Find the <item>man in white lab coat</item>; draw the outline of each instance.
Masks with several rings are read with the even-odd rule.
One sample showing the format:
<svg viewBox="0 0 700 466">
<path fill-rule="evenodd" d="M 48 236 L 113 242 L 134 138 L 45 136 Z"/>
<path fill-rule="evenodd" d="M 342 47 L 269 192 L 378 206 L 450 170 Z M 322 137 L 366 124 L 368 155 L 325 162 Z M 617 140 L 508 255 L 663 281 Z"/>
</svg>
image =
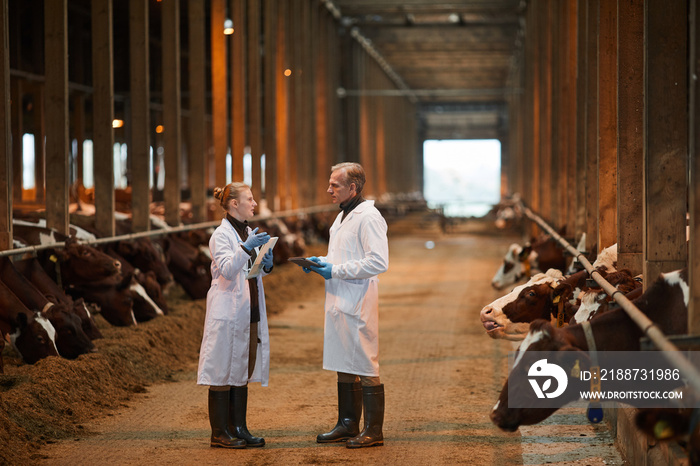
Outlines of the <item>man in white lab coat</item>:
<svg viewBox="0 0 700 466">
<path fill-rule="evenodd" d="M 305 272 L 313 271 L 324 277 L 326 289 L 323 368 L 338 372 L 338 423 L 331 431 L 317 436 L 317 443 L 345 442 L 348 448 L 383 445 L 384 387 L 379 378 L 378 353 L 378 275 L 388 270 L 388 246 L 386 222 L 374 205 L 374 201 L 364 199 L 361 194 L 365 181 L 365 174 L 361 165 L 356 163 L 342 163 L 332 167 L 328 190 L 333 202 L 340 205 L 341 210 L 330 229 L 328 253 L 325 257 L 310 257 L 319 267 L 304 268 Z M 363 431 L 358 430 L 363 406 L 365 414 Z"/>
</svg>

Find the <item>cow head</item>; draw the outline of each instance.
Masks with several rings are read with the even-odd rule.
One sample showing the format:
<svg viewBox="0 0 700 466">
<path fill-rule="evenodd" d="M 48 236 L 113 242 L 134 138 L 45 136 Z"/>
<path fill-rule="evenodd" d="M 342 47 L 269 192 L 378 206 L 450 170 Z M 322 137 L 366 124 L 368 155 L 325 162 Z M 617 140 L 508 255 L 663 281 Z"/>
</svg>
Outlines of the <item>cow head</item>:
<svg viewBox="0 0 700 466">
<path fill-rule="evenodd" d="M 33 364 L 39 360 L 51 356 L 57 356 L 59 355 L 56 345 L 56 332 L 51 322 L 38 312 L 27 313 L 19 312 L 16 317 L 13 330 L 10 334 L 10 340 L 12 345 L 26 363 Z"/>
<path fill-rule="evenodd" d="M 530 330 L 518 349 L 512 369 L 495 405 L 490 414 L 490 418 L 494 424 L 503 430 L 512 432 L 518 429 L 520 425 L 531 425 L 543 421 L 559 408 L 543 405 L 536 395 L 529 382 L 528 372 L 530 368 L 542 355 L 537 356 L 532 352 L 554 352 L 553 359 L 546 362 L 556 364 L 566 372 L 569 384 L 576 385 L 582 384 L 579 378 L 571 375 L 576 360 L 580 369 L 590 368 L 590 361 L 586 353 L 571 345 L 565 339 L 560 337 L 559 330 L 554 327 L 547 320 L 537 320 L 531 324 Z M 556 400 L 563 405 L 577 398 L 566 398 L 577 395 L 579 391 L 569 390 Z M 519 395 L 518 405 L 523 407 L 509 407 L 509 390 Z"/>
<path fill-rule="evenodd" d="M 82 284 L 105 278 L 114 276 L 121 271 L 121 263 L 108 255 L 89 245 L 78 244 L 75 240 L 67 240 L 63 249 L 57 249 L 49 256 L 50 262 L 59 262 L 62 278 L 64 284 L 77 283 Z"/>
<path fill-rule="evenodd" d="M 502 264 L 492 279 L 491 283 L 494 288 L 499 290 L 517 282 L 527 274 L 526 265 L 529 265 L 528 258 L 531 248 L 527 246 L 525 247 L 513 242 L 509 247 Z"/>
<path fill-rule="evenodd" d="M 72 312 L 79 317 L 83 331 L 92 340 L 103 338 L 101 332 L 97 326 L 83 298 L 79 298 L 73 302 Z"/>
<path fill-rule="evenodd" d="M 564 277 L 559 270 L 550 269 L 545 273 L 536 274 L 525 284 L 514 288 L 512 292 L 496 300 L 482 309 L 480 315 L 482 324 L 490 337 L 497 339 L 520 340 L 528 333 L 530 322 L 536 319 L 545 317 L 549 319 L 552 313 L 551 298 L 552 291 L 558 281 Z"/>
<path fill-rule="evenodd" d="M 123 241 L 118 244 L 117 249 L 117 253 L 122 256 L 142 271 L 152 271 L 161 285 L 162 289 L 166 290 L 173 285 L 174 281 L 173 275 L 168 268 L 166 257 L 161 247 L 156 243 L 146 238 L 141 238 L 133 241 Z"/>
<path fill-rule="evenodd" d="M 50 307 L 43 312 L 44 316 L 48 318 L 56 331 L 56 344 L 59 354 L 64 357 L 70 359 L 74 359 L 83 354 L 95 351 L 95 346 L 83 330 L 81 319 L 67 306 L 62 304 L 58 304 Z"/>
<path fill-rule="evenodd" d="M 96 304 L 99 308 L 102 315 L 110 324 L 117 326 L 129 326 L 137 324 L 133 310 L 133 293 L 130 288 L 133 277 L 133 274 L 126 274 L 122 277 L 111 277 L 84 285 L 72 285 L 66 290 L 76 298 L 81 297 L 86 301 Z"/>
<path fill-rule="evenodd" d="M 167 306 L 161 292 L 161 288 L 152 271 L 147 274 L 137 271 L 130 286 L 132 293 L 134 314 L 138 322 L 144 322 L 163 315 L 167 312 Z"/>
</svg>

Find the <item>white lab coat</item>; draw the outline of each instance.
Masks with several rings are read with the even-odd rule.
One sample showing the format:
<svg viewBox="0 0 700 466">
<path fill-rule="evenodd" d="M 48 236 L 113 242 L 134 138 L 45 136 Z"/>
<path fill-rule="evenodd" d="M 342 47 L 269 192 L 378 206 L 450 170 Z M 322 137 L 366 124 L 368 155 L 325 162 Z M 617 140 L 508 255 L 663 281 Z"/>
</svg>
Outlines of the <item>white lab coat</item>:
<svg viewBox="0 0 700 466">
<path fill-rule="evenodd" d="M 342 212 L 338 215 L 330 229 L 330 236 L 328 254 L 320 259 L 332 264 L 332 278 L 326 281 L 323 369 L 365 376 L 379 376 L 378 351 L 378 275 L 388 270 L 388 246 L 386 222 L 374 205 L 374 201 L 366 200 L 353 209 L 341 223 Z"/>
<path fill-rule="evenodd" d="M 250 256 L 241 247 L 242 240 L 228 220 L 224 218 L 211 237 L 209 244 L 212 257 L 212 284 L 207 294 L 206 315 L 200 353 L 197 383 L 201 385 L 227 385 L 242 386 L 250 382 L 261 382 L 262 386 L 268 386 L 270 353 L 268 328 L 262 276 L 267 275 L 263 272 L 257 279 L 259 297 L 260 319 L 258 326 L 258 338 L 256 363 L 252 376 L 248 379 L 249 344 L 250 330 L 250 290 L 245 276 Z"/>
</svg>

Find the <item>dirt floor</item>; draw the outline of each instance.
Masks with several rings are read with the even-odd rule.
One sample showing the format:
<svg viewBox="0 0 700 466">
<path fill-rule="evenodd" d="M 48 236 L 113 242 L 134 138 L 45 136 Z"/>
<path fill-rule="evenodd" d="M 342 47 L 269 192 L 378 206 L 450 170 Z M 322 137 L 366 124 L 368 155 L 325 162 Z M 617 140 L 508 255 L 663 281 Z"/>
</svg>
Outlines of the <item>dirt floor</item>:
<svg viewBox="0 0 700 466">
<path fill-rule="evenodd" d="M 559 412 L 542 425 L 521 428 L 517 433 L 503 433 L 488 418 L 507 373 L 507 355 L 513 344 L 487 338 L 479 321 L 479 309 L 500 295 L 488 285 L 508 245 L 518 238 L 480 223 L 452 224 L 450 233 L 441 233 L 436 219 L 415 215 L 390 224 L 390 271 L 380 277 L 380 374 L 386 390 L 385 446 L 350 451 L 341 444 L 316 445 L 315 436 L 333 426 L 336 419 L 336 374 L 321 369 L 323 330 L 323 280 L 316 274 L 307 275 L 291 264 L 277 267 L 265 280 L 271 333 L 271 373 L 269 387 L 250 385 L 248 426 L 253 434 L 267 438 L 263 449 L 227 450 L 210 448 L 207 412 L 207 388 L 195 385 L 196 367 L 204 313 L 204 301 L 191 301 L 182 294 L 171 299 L 171 314 L 133 328 L 114 328 L 100 320 L 105 339 L 97 341 L 99 352 L 72 361 L 51 357 L 32 366 L 21 364 L 12 350 L 5 350 L 6 372 L 0 376 L 0 464 L 74 465 L 79 464 L 219 464 L 226 461 L 254 465 L 352 463 L 373 464 L 577 464 L 586 465 L 623 464 L 604 425 L 590 426 L 581 410 L 570 408 Z M 310 247 L 309 254 L 324 253 L 324 245 Z"/>
</svg>

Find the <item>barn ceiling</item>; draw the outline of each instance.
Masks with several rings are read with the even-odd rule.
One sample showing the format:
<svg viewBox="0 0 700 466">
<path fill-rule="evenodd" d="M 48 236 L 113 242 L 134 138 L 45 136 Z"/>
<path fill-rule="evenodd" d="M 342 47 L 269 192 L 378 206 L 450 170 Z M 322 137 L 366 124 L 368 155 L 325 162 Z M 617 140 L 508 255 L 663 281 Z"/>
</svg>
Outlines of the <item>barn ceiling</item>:
<svg viewBox="0 0 700 466">
<path fill-rule="evenodd" d="M 507 130 L 506 94 L 519 91 L 508 87 L 513 62 L 520 39 L 521 26 L 526 0 L 333 0 L 341 15 L 343 24 L 356 30 L 384 60 L 399 82 L 402 90 L 386 90 L 383 95 L 406 95 L 417 103 L 426 137 L 439 139 L 496 137 Z"/>
</svg>

